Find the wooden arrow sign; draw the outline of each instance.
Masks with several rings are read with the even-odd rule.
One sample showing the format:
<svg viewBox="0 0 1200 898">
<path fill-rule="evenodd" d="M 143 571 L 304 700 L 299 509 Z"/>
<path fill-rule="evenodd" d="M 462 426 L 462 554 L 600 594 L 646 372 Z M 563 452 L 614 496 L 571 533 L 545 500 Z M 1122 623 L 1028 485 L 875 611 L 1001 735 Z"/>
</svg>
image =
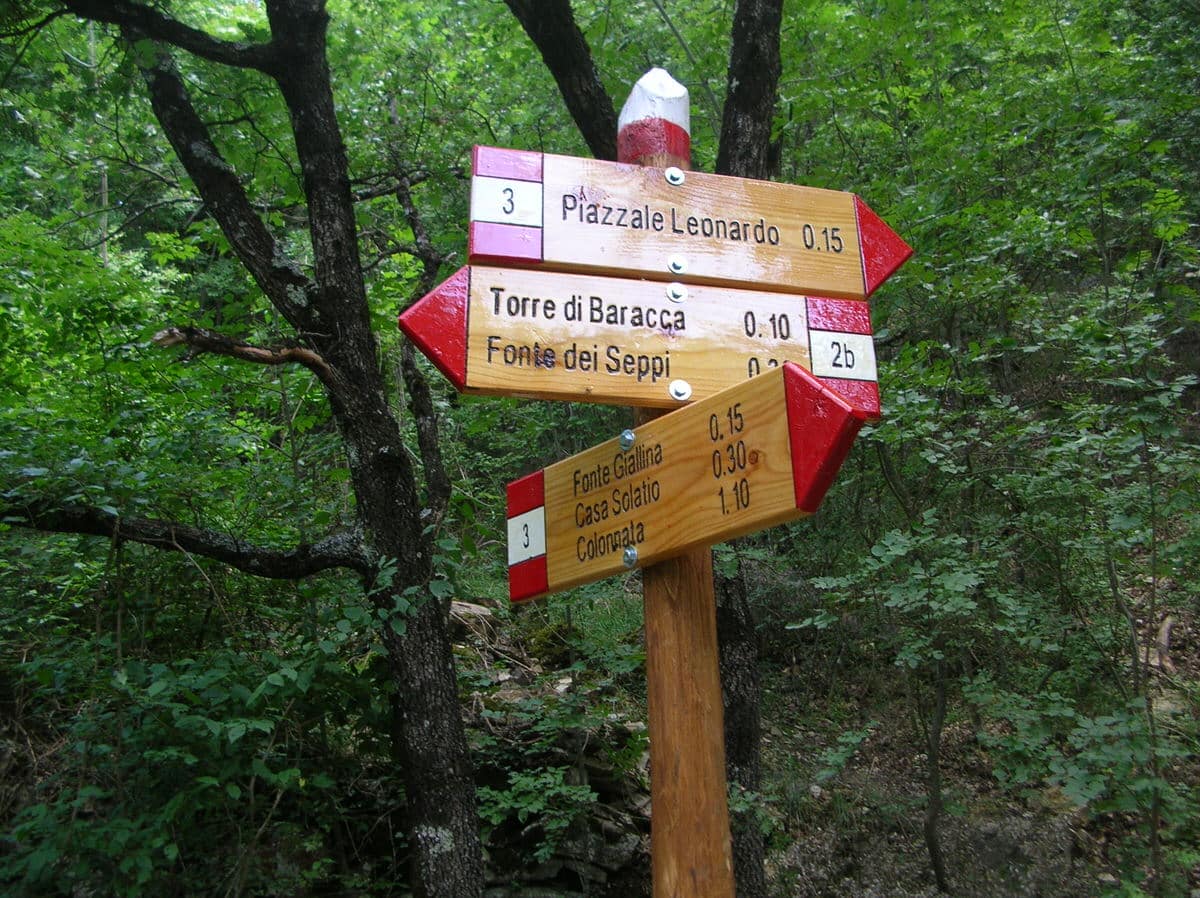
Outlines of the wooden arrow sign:
<svg viewBox="0 0 1200 898">
<path fill-rule="evenodd" d="M 562 590 L 695 548 L 716 543 L 816 512 L 866 416 L 798 365 L 789 362 L 769 372 L 645 424 L 632 432 L 632 442 L 615 439 L 509 484 L 507 524 L 510 598 L 519 601 Z"/>
<path fill-rule="evenodd" d="M 911 255 L 912 249 L 856 195 L 844 192 L 670 169 L 649 168 L 597 160 L 479 146 L 474 149 L 468 256 L 471 262 L 543 267 L 556 270 L 633 275 L 708 284 L 733 285 L 857 300 L 865 299 Z"/>
<path fill-rule="evenodd" d="M 868 304 L 864 301 L 831 299 L 725 288 L 472 265 L 465 267 L 399 316 L 399 326 L 460 390 L 473 393 L 670 408 L 707 397 L 789 360 L 803 366 L 873 419 L 879 416 L 879 394 Z"/>
</svg>

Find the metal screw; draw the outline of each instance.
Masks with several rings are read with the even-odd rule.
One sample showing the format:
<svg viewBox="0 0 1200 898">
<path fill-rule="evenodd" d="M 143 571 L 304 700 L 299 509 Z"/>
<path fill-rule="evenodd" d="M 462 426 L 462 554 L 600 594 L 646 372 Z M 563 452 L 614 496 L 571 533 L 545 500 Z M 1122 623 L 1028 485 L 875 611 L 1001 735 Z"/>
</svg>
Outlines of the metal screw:
<svg viewBox="0 0 1200 898">
<path fill-rule="evenodd" d="M 671 282 L 666 289 L 666 294 L 669 299 L 674 302 L 683 302 L 687 297 L 687 289 L 683 284 L 676 282 Z"/>
<path fill-rule="evenodd" d="M 669 271 L 675 274 L 684 274 L 687 270 L 687 260 L 682 256 L 674 255 L 669 257 L 667 266 Z"/>
<path fill-rule="evenodd" d="M 636 440 L 636 433 L 631 429 L 624 429 L 619 437 L 619 445 L 622 450 L 627 451 L 632 448 Z"/>
<path fill-rule="evenodd" d="M 631 545 L 624 547 L 623 556 L 623 564 L 628 568 L 633 568 L 638 563 L 638 551 L 636 546 Z"/>
<path fill-rule="evenodd" d="M 671 397 L 679 401 L 686 401 L 692 396 L 692 388 L 688 382 L 681 379 L 670 381 L 668 388 L 668 392 Z"/>
<path fill-rule="evenodd" d="M 673 186 L 679 186 L 685 183 L 685 174 L 680 168 L 672 166 L 667 168 L 664 173 L 666 181 Z"/>
</svg>

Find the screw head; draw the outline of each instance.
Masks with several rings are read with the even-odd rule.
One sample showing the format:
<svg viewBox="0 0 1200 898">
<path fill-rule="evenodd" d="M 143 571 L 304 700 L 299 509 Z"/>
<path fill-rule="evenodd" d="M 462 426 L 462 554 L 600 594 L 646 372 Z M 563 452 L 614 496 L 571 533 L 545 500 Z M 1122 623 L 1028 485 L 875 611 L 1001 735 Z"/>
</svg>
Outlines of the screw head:
<svg viewBox="0 0 1200 898">
<path fill-rule="evenodd" d="M 631 429 L 624 429 L 619 437 L 619 445 L 622 450 L 627 451 L 632 448 L 636 441 L 636 433 Z"/>
<path fill-rule="evenodd" d="M 670 382 L 668 386 L 668 392 L 671 397 L 678 401 L 687 401 L 692 396 L 692 389 L 690 385 L 686 380 L 678 379 Z"/>
<path fill-rule="evenodd" d="M 624 566 L 628 568 L 633 568 L 638 563 L 638 551 L 636 546 L 629 545 L 624 548 L 622 558 Z"/>
<path fill-rule="evenodd" d="M 684 171 L 677 167 L 672 166 L 665 169 L 664 175 L 667 182 L 673 186 L 679 186 L 685 183 L 686 177 Z"/>
<path fill-rule="evenodd" d="M 676 282 L 671 282 L 666 289 L 666 294 L 669 299 L 674 302 L 683 302 L 687 297 L 687 289 L 683 284 Z"/>
<path fill-rule="evenodd" d="M 682 274 L 686 272 L 688 267 L 687 262 L 685 257 L 677 255 L 672 255 L 667 261 L 668 270 L 672 273 L 677 274 Z"/>
</svg>

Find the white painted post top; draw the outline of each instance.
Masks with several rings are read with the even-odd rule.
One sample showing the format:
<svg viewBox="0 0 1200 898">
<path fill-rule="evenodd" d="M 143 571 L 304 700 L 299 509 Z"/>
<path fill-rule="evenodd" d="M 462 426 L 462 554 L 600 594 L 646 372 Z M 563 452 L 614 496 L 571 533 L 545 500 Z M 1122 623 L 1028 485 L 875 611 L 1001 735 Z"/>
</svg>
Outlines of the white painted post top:
<svg viewBox="0 0 1200 898">
<path fill-rule="evenodd" d="M 631 123 L 646 119 L 663 119 L 679 127 L 690 135 L 690 102 L 687 88 L 674 79 L 665 69 L 655 67 L 642 76 L 634 86 L 619 115 L 618 128 L 622 128 Z"/>
</svg>

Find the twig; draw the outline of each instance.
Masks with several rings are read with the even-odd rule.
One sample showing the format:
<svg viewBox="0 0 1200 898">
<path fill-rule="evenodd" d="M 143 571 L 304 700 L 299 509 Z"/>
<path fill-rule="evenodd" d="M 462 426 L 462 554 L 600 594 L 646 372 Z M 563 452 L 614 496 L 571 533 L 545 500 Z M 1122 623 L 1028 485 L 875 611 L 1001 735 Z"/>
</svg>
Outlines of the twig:
<svg viewBox="0 0 1200 898">
<path fill-rule="evenodd" d="M 264 365 L 299 364 L 314 372 L 323 382 L 328 382 L 332 376 L 332 372 L 325 360 L 315 351 L 301 347 L 265 348 L 242 342 L 206 328 L 192 326 L 180 328 L 172 326 L 157 332 L 152 339 L 153 343 L 161 347 L 170 347 L 183 344 L 187 346 L 189 351 L 184 358 L 189 359 L 201 353 L 210 352 Z"/>
</svg>

